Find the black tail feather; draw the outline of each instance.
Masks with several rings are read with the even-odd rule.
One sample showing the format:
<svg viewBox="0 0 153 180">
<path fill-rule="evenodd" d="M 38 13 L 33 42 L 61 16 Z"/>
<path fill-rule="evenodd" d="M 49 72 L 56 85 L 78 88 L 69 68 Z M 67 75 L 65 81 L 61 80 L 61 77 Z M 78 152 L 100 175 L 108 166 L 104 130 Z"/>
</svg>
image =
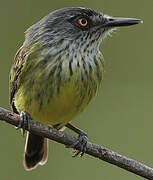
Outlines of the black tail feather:
<svg viewBox="0 0 153 180">
<path fill-rule="evenodd" d="M 43 165 L 47 160 L 47 139 L 44 138 L 40 136 L 29 133 L 27 135 L 26 145 L 25 146 L 24 161 L 24 165 L 26 170 L 30 170 L 34 168 L 39 164 Z"/>
</svg>

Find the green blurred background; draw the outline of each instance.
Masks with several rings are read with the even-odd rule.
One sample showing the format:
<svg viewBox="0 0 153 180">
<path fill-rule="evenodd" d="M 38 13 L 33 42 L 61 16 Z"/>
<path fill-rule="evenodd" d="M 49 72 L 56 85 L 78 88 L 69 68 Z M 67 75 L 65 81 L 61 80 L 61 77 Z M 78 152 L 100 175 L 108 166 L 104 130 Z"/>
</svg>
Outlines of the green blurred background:
<svg viewBox="0 0 153 180">
<path fill-rule="evenodd" d="M 24 40 L 24 32 L 27 28 L 47 14 L 52 11 L 59 8 L 71 6 L 79 6 L 92 8 L 113 16 L 133 17 L 142 18 L 144 24 L 120 29 L 105 41 L 101 48 L 105 59 L 105 71 L 103 85 L 98 97 L 94 100 L 83 114 L 73 123 L 88 133 L 90 141 L 100 144 L 129 157 L 133 158 L 153 167 L 153 93 L 153 49 L 152 51 L 153 40 L 152 36 L 153 28 L 152 22 L 153 4 L 153 0 L 130 0 L 126 1 L 120 0 L 91 0 L 77 1 L 58 0 L 54 1 L 48 0 L 12 0 L 1 0 L 0 11 L 0 79 L 0 106 L 9 108 L 8 78 L 11 65 L 15 54 L 17 50 L 22 44 Z M 0 178 L 5 180 L 32 179 L 42 180 L 43 179 L 48 180 L 52 179 L 57 180 L 71 180 L 86 179 L 90 180 L 94 179 L 121 180 L 137 180 L 141 178 L 107 163 L 86 155 L 82 158 L 71 158 L 71 150 L 64 148 L 64 146 L 50 141 L 49 156 L 48 163 L 44 166 L 29 172 L 25 171 L 22 164 L 22 159 L 25 140 L 20 134 L 20 132 L 16 130 L 11 126 L 2 122 L 0 128 Z"/>
</svg>

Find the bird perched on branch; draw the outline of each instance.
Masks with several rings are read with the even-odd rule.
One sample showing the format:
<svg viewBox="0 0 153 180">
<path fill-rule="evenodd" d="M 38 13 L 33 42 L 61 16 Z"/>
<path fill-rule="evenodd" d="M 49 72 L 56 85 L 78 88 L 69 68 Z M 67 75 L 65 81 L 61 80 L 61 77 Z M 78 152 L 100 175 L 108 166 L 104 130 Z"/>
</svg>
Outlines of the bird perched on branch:
<svg viewBox="0 0 153 180">
<path fill-rule="evenodd" d="M 25 41 L 15 56 L 15 60 L 10 73 L 10 102 L 14 112 L 20 114 L 22 122 L 28 119 L 29 115 L 35 120 L 43 124 L 51 125 L 59 130 L 64 127 L 67 127 L 79 134 L 77 141 L 69 147 L 75 148 L 80 142 L 82 148 L 81 152 L 77 151 L 74 156 L 77 156 L 80 152 L 82 156 L 86 149 L 86 145 L 88 138 L 87 134 L 78 128 L 69 123 L 86 108 L 89 103 L 96 95 L 103 78 L 104 62 L 101 52 L 99 51 L 99 47 L 102 41 L 115 27 L 139 24 L 142 20 L 133 18 L 114 18 L 88 8 L 72 7 L 74 8 L 65 8 L 54 11 L 32 26 L 26 31 Z M 24 160 L 25 169 L 29 170 L 35 167 L 39 164 L 44 164 L 47 160 L 47 140 L 44 138 L 34 134 L 28 133 L 25 147 Z"/>
</svg>

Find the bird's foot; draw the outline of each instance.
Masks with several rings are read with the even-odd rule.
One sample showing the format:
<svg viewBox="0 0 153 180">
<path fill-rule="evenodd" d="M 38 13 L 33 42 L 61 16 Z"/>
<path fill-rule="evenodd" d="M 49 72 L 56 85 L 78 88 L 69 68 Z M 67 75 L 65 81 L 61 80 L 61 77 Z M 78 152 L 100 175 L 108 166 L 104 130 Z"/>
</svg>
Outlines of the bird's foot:
<svg viewBox="0 0 153 180">
<path fill-rule="evenodd" d="M 27 111 L 22 111 L 20 114 L 20 119 L 18 127 L 16 127 L 17 131 L 19 129 L 21 129 L 21 133 L 23 137 L 24 136 L 26 128 L 28 128 L 29 131 L 30 129 L 30 124 L 29 119 L 31 119 L 29 113 L 25 112 Z"/>
<path fill-rule="evenodd" d="M 78 137 L 76 141 L 71 145 L 65 146 L 68 148 L 73 148 L 74 149 L 78 147 L 79 146 L 80 146 L 80 150 L 74 150 L 74 155 L 73 153 L 72 157 L 75 157 L 79 155 L 80 153 L 80 157 L 82 157 L 86 151 L 87 149 L 88 136 L 87 133 L 83 132 L 81 132 Z"/>
</svg>

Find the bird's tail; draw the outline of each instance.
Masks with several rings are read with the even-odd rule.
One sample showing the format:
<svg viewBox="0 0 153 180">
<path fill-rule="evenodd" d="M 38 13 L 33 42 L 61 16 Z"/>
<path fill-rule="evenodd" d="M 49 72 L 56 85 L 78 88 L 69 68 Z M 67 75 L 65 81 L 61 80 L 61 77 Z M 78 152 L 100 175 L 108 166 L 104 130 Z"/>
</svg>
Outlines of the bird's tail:
<svg viewBox="0 0 153 180">
<path fill-rule="evenodd" d="M 48 154 L 48 144 L 47 139 L 40 136 L 29 133 L 28 132 L 26 139 L 25 149 L 24 156 L 24 166 L 26 170 L 31 170 L 37 166 L 38 164 L 43 165 L 47 162 Z"/>
</svg>

